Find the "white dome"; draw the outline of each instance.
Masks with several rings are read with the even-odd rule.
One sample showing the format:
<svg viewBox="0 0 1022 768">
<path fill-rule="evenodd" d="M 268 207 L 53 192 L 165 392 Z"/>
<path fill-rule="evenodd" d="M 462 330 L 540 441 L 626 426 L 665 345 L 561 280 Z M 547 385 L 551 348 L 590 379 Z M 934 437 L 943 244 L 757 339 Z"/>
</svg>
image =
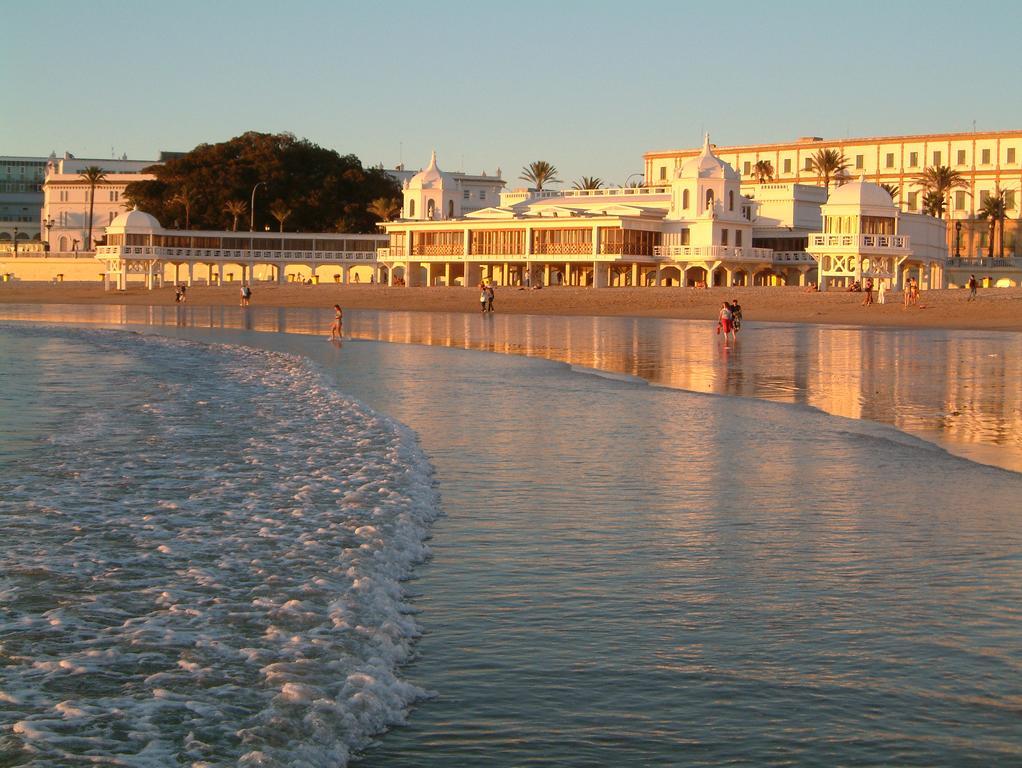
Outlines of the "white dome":
<svg viewBox="0 0 1022 768">
<path fill-rule="evenodd" d="M 136 209 L 118 215 L 107 227 L 107 229 L 125 232 L 142 233 L 148 233 L 161 230 L 162 226 L 156 218 L 149 214 L 141 211 Z"/>
<path fill-rule="evenodd" d="M 445 174 L 437 167 L 436 152 L 432 151 L 431 160 L 428 167 L 411 178 L 408 187 L 411 189 L 419 189 L 438 188 L 443 185 L 444 180 L 449 178 L 449 174 Z"/>
<path fill-rule="evenodd" d="M 835 189 L 828 195 L 827 206 L 840 205 L 853 206 L 859 208 L 881 208 L 894 210 L 896 207 L 890 194 L 877 184 L 866 181 L 862 176 L 858 181 L 850 182 Z"/>
<path fill-rule="evenodd" d="M 699 155 L 684 162 L 676 173 L 676 178 L 721 178 L 740 182 L 740 175 L 729 165 L 714 155 L 710 146 L 708 134 L 705 134 L 704 144 Z"/>
</svg>

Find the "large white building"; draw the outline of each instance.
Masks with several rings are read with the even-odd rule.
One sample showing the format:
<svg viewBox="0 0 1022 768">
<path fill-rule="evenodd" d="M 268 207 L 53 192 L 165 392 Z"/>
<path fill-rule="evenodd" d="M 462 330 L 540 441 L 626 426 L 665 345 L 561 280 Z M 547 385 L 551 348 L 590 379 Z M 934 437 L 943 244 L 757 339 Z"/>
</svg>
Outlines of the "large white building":
<svg viewBox="0 0 1022 768">
<path fill-rule="evenodd" d="M 105 227 L 126 210 L 126 201 L 123 196 L 126 186 L 132 182 L 153 179 L 153 174 L 144 173 L 144 169 L 161 162 L 156 160 L 98 159 L 77 158 L 67 154 L 62 158 L 51 158 L 47 164 L 43 188 L 43 204 L 41 212 L 42 238 L 52 252 L 74 252 L 84 249 L 88 241 L 90 201 L 92 204 L 92 235 L 94 240 L 101 240 Z M 90 200 L 90 185 L 82 179 L 81 172 L 91 166 L 100 167 L 106 174 L 106 180 L 96 186 L 94 202 Z"/>
<path fill-rule="evenodd" d="M 714 153 L 707 137 L 700 152 L 680 163 L 663 185 L 589 190 L 516 190 L 502 194 L 498 205 L 460 214 L 434 158 L 427 169 L 409 180 L 404 191 L 403 219 L 383 224 L 390 242 L 380 253 L 381 274 L 409 285 L 474 285 L 483 280 L 503 285 L 673 285 L 696 286 L 802 284 L 818 280 L 817 258 L 805 249 L 812 237 L 825 232 L 820 211 L 827 198 L 824 188 L 782 183 L 758 189 L 759 198 L 743 195 L 741 174 Z M 930 261 L 946 258 L 946 248 L 914 254 L 910 248 L 898 252 L 898 273 L 890 276 L 893 283 L 913 269 L 930 287 L 940 287 L 942 271 L 931 272 Z M 831 284 L 851 284 L 855 274 L 829 275 Z"/>
</svg>

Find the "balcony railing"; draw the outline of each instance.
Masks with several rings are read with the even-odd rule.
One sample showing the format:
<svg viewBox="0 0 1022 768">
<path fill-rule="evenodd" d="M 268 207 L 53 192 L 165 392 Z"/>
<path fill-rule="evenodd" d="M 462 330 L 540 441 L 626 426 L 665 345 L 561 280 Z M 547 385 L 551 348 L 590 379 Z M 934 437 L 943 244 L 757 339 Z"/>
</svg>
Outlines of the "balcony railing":
<svg viewBox="0 0 1022 768">
<path fill-rule="evenodd" d="M 952 257 L 948 259 L 948 266 L 955 267 L 977 268 L 981 267 L 988 268 L 994 267 L 1007 268 L 1013 268 L 1017 267 L 1022 268 L 1022 259 L 1017 259 L 1013 257 L 998 258 L 980 257 L 973 258 L 965 257 Z"/>
<path fill-rule="evenodd" d="M 464 255 L 464 244 L 460 242 L 455 244 L 451 243 L 445 244 L 418 244 L 413 246 L 411 255 L 418 256 L 460 256 Z"/>
<path fill-rule="evenodd" d="M 98 258 L 153 259 L 167 261 L 238 262 L 263 261 L 272 262 L 291 261 L 329 263 L 350 262 L 376 262 L 376 253 L 372 251 L 322 251 L 221 249 L 182 248 L 158 246 L 98 246 L 94 255 Z"/>
<path fill-rule="evenodd" d="M 774 253 L 771 249 L 763 248 L 720 246 L 684 246 L 672 245 L 654 247 L 654 256 L 677 261 L 700 260 L 714 260 L 771 262 Z"/>
<path fill-rule="evenodd" d="M 870 250 L 874 251 L 909 252 L 909 237 L 905 235 L 859 234 L 841 234 L 817 233 L 809 235 L 809 249 L 817 248 L 838 249 L 852 251 Z"/>
</svg>

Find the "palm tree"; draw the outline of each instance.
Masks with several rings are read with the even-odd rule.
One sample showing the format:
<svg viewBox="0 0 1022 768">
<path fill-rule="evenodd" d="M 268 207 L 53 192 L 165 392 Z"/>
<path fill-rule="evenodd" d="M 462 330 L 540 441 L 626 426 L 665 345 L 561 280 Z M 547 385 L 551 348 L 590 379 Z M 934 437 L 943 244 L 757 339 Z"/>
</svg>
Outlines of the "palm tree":
<svg viewBox="0 0 1022 768">
<path fill-rule="evenodd" d="M 961 174 L 947 166 L 932 166 L 927 168 L 915 179 L 916 183 L 928 193 L 940 194 L 942 202 L 941 210 L 943 214 L 950 215 L 950 194 L 953 189 L 969 189 L 969 184 Z"/>
<path fill-rule="evenodd" d="M 977 215 L 979 219 L 989 219 L 989 230 L 988 257 L 993 258 L 995 236 L 998 222 L 1001 221 L 1001 257 L 1003 257 L 1003 221 L 1006 215 L 1006 211 L 1003 192 L 998 189 L 991 195 L 982 200 Z"/>
<path fill-rule="evenodd" d="M 755 164 L 753 172 L 758 182 L 761 183 L 772 181 L 774 177 L 774 169 L 771 162 L 768 160 L 758 160 Z"/>
<path fill-rule="evenodd" d="M 91 250 L 94 215 L 94 207 L 95 189 L 98 184 L 103 183 L 107 180 L 106 174 L 100 167 L 93 165 L 85 168 L 79 174 L 80 178 L 89 185 L 89 204 L 88 231 L 85 243 L 85 251 Z"/>
<path fill-rule="evenodd" d="M 193 202 L 194 196 L 190 188 L 186 186 L 181 186 L 177 192 L 171 198 L 169 202 L 182 206 L 185 213 L 185 229 L 190 230 L 190 209 Z"/>
<path fill-rule="evenodd" d="M 925 192 L 922 203 L 923 211 L 934 218 L 943 218 L 945 204 L 943 195 L 935 191 Z"/>
<path fill-rule="evenodd" d="M 284 222 L 289 218 L 292 213 L 292 209 L 288 207 L 286 203 L 282 200 L 278 199 L 271 205 L 269 210 L 271 214 L 278 222 L 280 226 L 280 232 L 283 233 Z"/>
<path fill-rule="evenodd" d="M 527 166 L 523 167 L 522 172 L 519 178 L 533 183 L 538 191 L 543 191 L 544 184 L 553 183 L 560 183 L 560 181 L 556 176 L 558 171 L 555 166 L 546 161 L 540 160 L 531 163 Z"/>
<path fill-rule="evenodd" d="M 577 190 L 595 190 L 603 187 L 603 183 L 602 179 L 595 177 L 584 176 L 573 183 L 573 188 Z"/>
<path fill-rule="evenodd" d="M 237 200 L 229 200 L 224 205 L 223 210 L 233 217 L 232 226 L 232 231 L 237 231 L 239 218 L 247 212 L 248 206 L 246 202 Z"/>
<path fill-rule="evenodd" d="M 395 198 L 381 197 L 373 200 L 367 210 L 372 214 L 378 217 L 383 221 L 389 221 L 395 218 L 399 214 L 402 207 L 401 201 Z"/>
<path fill-rule="evenodd" d="M 881 183 L 879 186 L 887 192 L 891 197 L 893 202 L 896 199 L 899 193 L 899 186 L 895 184 L 885 183 Z"/>
<path fill-rule="evenodd" d="M 835 149 L 821 149 L 809 158 L 809 170 L 813 171 L 824 180 L 823 186 L 829 190 L 831 178 L 847 176 L 848 163 L 843 153 Z"/>
</svg>

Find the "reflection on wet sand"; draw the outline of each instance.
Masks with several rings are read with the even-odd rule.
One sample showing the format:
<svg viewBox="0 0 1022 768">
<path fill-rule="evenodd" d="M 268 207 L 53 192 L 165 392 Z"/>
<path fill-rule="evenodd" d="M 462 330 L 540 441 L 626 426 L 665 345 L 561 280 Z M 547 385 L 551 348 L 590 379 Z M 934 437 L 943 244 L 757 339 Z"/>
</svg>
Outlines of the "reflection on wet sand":
<svg viewBox="0 0 1022 768">
<path fill-rule="evenodd" d="M 888 423 L 979 461 L 1022 472 L 1022 334 L 998 332 L 888 329 L 746 323 L 737 343 L 726 348 L 709 322 L 652 318 L 576 317 L 363 311 L 345 313 L 345 332 L 349 337 L 393 342 L 438 345 L 541 357 L 581 367 L 629 375 L 660 385 L 699 392 L 734 395 L 808 405 L 838 416 Z M 326 335 L 333 317 L 329 309 L 204 307 L 62 306 L 0 306 L 0 318 L 69 324 L 158 325 Z"/>
</svg>

